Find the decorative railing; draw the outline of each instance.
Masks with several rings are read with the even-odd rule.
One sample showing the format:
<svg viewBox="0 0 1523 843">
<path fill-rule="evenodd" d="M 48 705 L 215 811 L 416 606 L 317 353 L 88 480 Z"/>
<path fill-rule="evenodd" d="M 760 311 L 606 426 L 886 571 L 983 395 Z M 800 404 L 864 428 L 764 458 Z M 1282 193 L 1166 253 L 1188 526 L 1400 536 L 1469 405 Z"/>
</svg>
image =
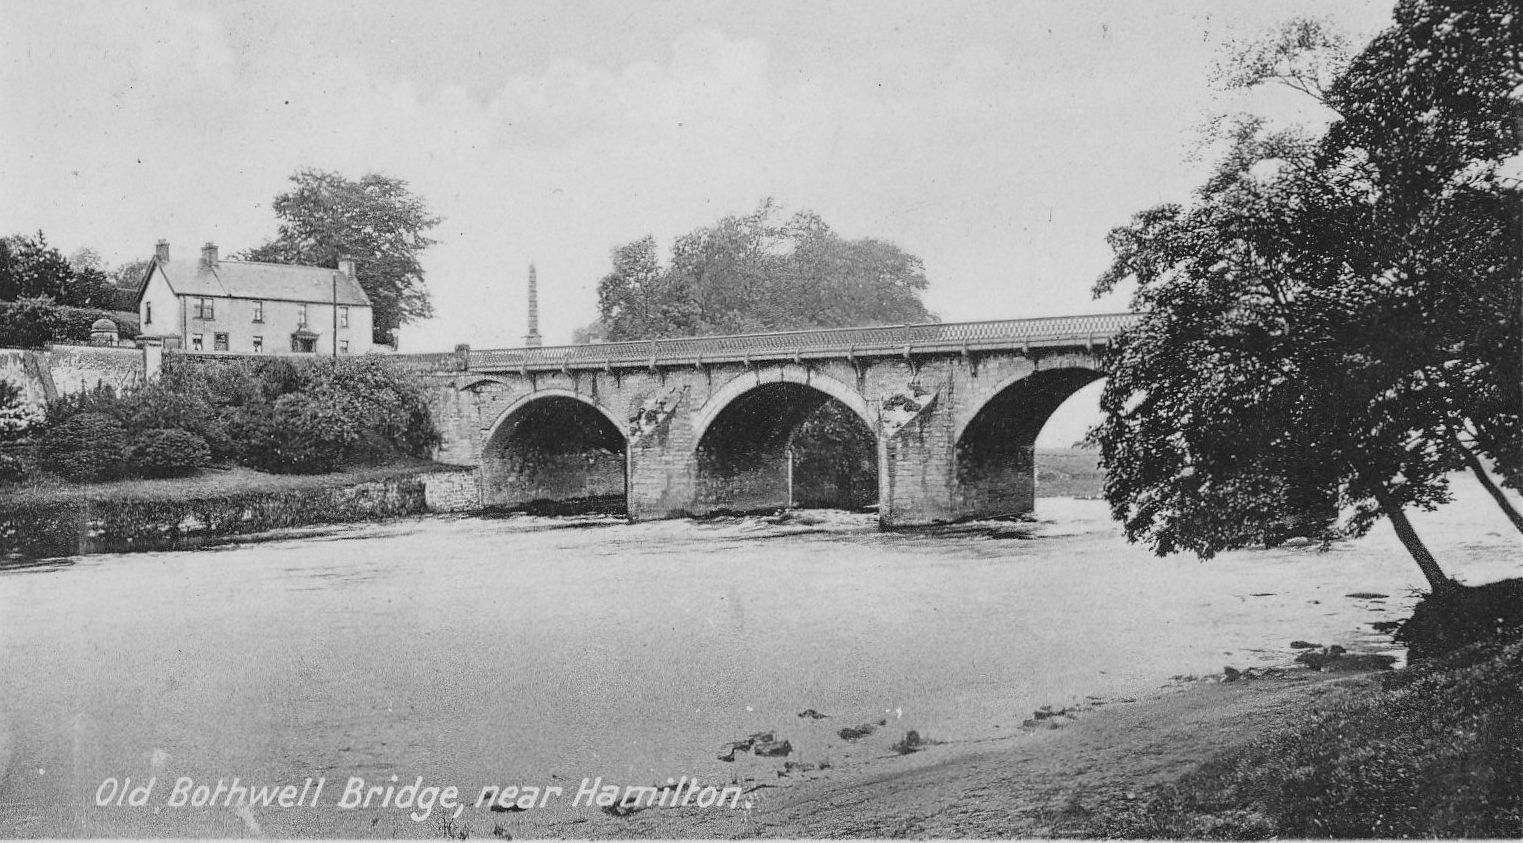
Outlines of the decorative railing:
<svg viewBox="0 0 1523 843">
<path fill-rule="evenodd" d="M 409 367 L 438 371 L 464 368 L 474 371 L 560 370 L 692 365 L 732 362 L 880 357 L 884 356 L 1010 350 L 1079 345 L 1102 345 L 1141 318 L 1138 314 L 1126 313 L 1005 320 L 852 328 L 816 329 L 787 332 L 681 338 L 563 346 L 470 350 L 463 348 L 457 353 L 398 355 Z"/>
</svg>

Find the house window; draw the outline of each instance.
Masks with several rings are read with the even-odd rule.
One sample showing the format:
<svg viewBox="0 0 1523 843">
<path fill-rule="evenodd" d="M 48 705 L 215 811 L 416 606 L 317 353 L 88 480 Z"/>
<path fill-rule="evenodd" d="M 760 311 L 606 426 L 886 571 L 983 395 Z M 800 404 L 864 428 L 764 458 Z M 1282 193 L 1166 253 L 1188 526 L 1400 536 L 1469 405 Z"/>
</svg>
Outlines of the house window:
<svg viewBox="0 0 1523 843">
<path fill-rule="evenodd" d="M 144 320 L 144 324 L 152 324 L 152 302 L 145 302 Z"/>
<path fill-rule="evenodd" d="M 214 311 L 214 304 L 212 299 L 201 297 L 195 299 L 195 318 L 203 320 L 212 320 L 215 318 Z"/>
<path fill-rule="evenodd" d="M 223 332 L 214 333 L 214 350 L 221 351 L 226 351 L 229 349 L 228 338 L 228 334 Z"/>
<path fill-rule="evenodd" d="M 292 340 L 292 351 L 300 353 L 310 353 L 315 352 L 316 337 L 312 336 L 293 335 Z"/>
<path fill-rule="evenodd" d="M 262 301 L 255 301 L 253 304 L 253 314 L 252 321 L 256 323 L 262 323 L 264 320 L 264 310 Z"/>
<path fill-rule="evenodd" d="M 305 327 L 308 323 L 308 307 L 305 303 L 298 305 L 298 327 Z"/>
<path fill-rule="evenodd" d="M 339 327 L 344 328 L 349 328 L 349 307 L 339 307 Z"/>
<path fill-rule="evenodd" d="M 258 353 L 263 351 L 263 336 L 255 335 L 252 339 L 252 348 L 254 352 Z"/>
<path fill-rule="evenodd" d="M 339 352 L 345 354 L 349 353 L 349 341 L 346 339 L 339 341 Z"/>
<path fill-rule="evenodd" d="M 199 333 L 194 333 L 191 338 L 191 347 L 193 351 L 199 351 L 203 350 L 203 335 Z"/>
</svg>

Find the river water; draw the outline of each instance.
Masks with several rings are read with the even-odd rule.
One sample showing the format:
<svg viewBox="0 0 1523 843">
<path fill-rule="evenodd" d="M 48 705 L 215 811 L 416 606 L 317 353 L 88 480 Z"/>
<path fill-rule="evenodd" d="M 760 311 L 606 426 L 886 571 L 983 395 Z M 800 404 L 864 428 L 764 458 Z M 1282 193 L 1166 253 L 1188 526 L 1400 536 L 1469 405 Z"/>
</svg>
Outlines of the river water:
<svg viewBox="0 0 1523 843">
<path fill-rule="evenodd" d="M 193 552 L 90 556 L 0 572 L 0 834 L 7 836 L 440 836 L 443 809 L 416 823 L 400 810 L 335 808 L 347 779 L 458 786 L 465 802 L 490 784 L 564 785 L 569 798 L 585 776 L 641 786 L 684 776 L 722 783 L 775 777 L 784 759 L 717 760 L 722 743 L 765 729 L 792 742 L 791 761 L 829 762 L 837 772 L 869 765 L 909 729 L 954 747 L 1000 736 L 1040 706 L 1150 694 L 1182 675 L 1291 662 L 1290 640 L 1376 646 L 1370 622 L 1401 617 L 1421 578 L 1387 527 L 1324 553 L 1306 547 L 1232 553 L 1204 563 L 1189 557 L 1158 559 L 1125 543 L 1098 502 L 1045 498 L 1028 530 L 879 533 L 869 516 L 825 512 L 790 517 L 624 524 L 611 519 L 421 518 L 333 529 Z M 1518 536 L 1475 487 L 1461 483 L 1460 501 L 1416 524 L 1451 571 L 1471 583 L 1518 575 Z M 210 784 L 237 776 L 246 785 L 328 781 L 316 808 L 168 807 L 176 778 Z M 146 806 L 97 806 L 104 782 L 155 783 Z M 505 815 L 467 807 L 454 823 L 482 837 Z M 873 738 L 847 743 L 834 734 L 843 725 L 886 721 Z M 799 718 L 806 708 L 830 717 Z"/>
</svg>

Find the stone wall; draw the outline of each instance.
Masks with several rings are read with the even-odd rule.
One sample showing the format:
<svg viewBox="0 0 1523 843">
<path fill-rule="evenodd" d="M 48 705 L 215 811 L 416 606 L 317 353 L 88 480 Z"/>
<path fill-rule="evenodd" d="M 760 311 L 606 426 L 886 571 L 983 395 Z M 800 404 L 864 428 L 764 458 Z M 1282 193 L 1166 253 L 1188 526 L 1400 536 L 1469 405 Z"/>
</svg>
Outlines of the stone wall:
<svg viewBox="0 0 1523 843">
<path fill-rule="evenodd" d="M 141 382 L 144 377 L 144 350 L 135 348 L 52 344 L 41 350 L 27 349 L 0 349 L 0 377 L 21 387 L 27 402 L 39 407 L 58 397 L 89 390 L 101 385 L 108 385 L 120 391 Z"/>
<path fill-rule="evenodd" d="M 234 536 L 302 526 L 363 521 L 430 512 L 454 512 L 480 509 L 474 471 L 439 471 L 353 484 L 158 500 L 107 497 L 70 500 L 13 500 L 0 508 L 0 554 L 34 558 L 67 556 L 91 553 L 194 548 Z"/>
<path fill-rule="evenodd" d="M 474 470 L 435 472 L 419 475 L 424 487 L 424 501 L 427 512 L 444 513 L 472 512 L 482 509 L 482 499 L 478 481 L 478 473 Z"/>
</svg>

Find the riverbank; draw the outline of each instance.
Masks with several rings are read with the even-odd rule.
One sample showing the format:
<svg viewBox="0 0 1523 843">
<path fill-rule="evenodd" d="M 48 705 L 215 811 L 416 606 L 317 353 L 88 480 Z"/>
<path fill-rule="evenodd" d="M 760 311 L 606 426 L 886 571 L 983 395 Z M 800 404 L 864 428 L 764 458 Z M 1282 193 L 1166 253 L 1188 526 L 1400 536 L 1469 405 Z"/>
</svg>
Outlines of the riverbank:
<svg viewBox="0 0 1523 843">
<path fill-rule="evenodd" d="M 1520 776 L 1523 769 L 1523 637 L 1515 635 L 1425 665 L 1392 672 L 1317 672 L 1301 666 L 1238 679 L 1212 677 L 1139 701 L 1115 701 L 1028 724 L 1007 738 L 940 746 L 900 758 L 888 756 L 853 774 L 750 788 L 750 810 L 652 809 L 619 817 L 585 814 L 565 824 L 523 829 L 504 823 L 505 833 L 571 837 L 688 838 L 1035 838 L 1259 839 L 1269 837 L 1516 837 L 1522 834 Z"/>
<path fill-rule="evenodd" d="M 359 467 L 322 475 L 276 475 L 243 468 L 205 469 L 190 477 L 152 480 L 138 479 L 76 485 L 56 480 L 15 486 L 0 491 L 0 556 L 25 559 L 45 558 L 92 553 L 195 548 L 233 537 L 310 525 L 347 523 L 431 512 L 472 510 L 479 507 L 471 469 L 414 459 L 404 459 L 382 465 Z"/>
</svg>

